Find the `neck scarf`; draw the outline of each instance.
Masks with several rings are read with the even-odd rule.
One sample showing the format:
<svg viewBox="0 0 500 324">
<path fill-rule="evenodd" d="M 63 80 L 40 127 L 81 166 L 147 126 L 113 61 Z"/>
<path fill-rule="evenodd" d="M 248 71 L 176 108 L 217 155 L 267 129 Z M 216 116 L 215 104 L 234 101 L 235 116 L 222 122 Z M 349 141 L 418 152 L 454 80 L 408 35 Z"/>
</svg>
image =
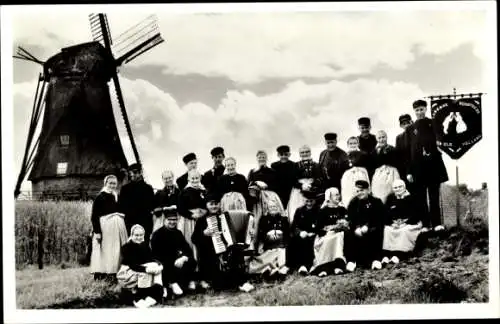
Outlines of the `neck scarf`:
<svg viewBox="0 0 500 324">
<path fill-rule="evenodd" d="M 116 191 L 112 190 L 111 190 L 105 186 L 101 190 L 101 192 L 106 192 L 104 193 L 112 194 L 115 199 L 115 203 L 117 200 L 117 195 Z"/>
</svg>

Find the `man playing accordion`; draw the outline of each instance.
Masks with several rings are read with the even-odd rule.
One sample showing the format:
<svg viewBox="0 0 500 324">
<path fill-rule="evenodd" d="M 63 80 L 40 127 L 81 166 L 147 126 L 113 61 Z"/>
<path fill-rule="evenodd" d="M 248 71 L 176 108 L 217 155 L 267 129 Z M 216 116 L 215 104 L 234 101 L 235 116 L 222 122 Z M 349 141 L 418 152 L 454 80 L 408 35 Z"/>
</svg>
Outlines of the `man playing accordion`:
<svg viewBox="0 0 500 324">
<path fill-rule="evenodd" d="M 218 290 L 227 289 L 232 289 L 238 287 L 241 291 L 248 292 L 254 288 L 252 285 L 247 282 L 247 276 L 244 258 L 244 253 L 247 245 L 252 239 L 245 236 L 254 235 L 245 230 L 252 228 L 250 218 L 245 222 L 237 222 L 231 218 L 229 212 L 221 213 L 220 208 L 220 201 L 217 193 L 208 193 L 206 201 L 206 206 L 208 211 L 207 215 L 197 220 L 192 237 L 192 241 L 198 250 L 199 257 L 198 261 L 200 274 L 202 281 L 212 285 L 213 288 Z M 252 218 L 250 214 L 246 213 L 239 216 Z M 244 229 L 244 239 L 241 239 L 241 229 Z M 202 286 L 208 287 L 208 285 L 204 284 Z"/>
</svg>

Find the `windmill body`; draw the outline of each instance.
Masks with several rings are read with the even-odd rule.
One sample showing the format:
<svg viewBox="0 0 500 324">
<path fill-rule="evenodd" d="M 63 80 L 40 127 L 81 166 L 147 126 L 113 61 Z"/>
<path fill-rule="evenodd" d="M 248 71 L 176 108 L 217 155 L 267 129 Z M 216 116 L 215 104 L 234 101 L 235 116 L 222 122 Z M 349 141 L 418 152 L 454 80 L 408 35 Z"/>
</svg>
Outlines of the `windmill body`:
<svg viewBox="0 0 500 324">
<path fill-rule="evenodd" d="M 62 49 L 62 51 L 49 59 L 44 65 L 44 72 L 48 86 L 45 98 L 45 109 L 37 154 L 34 159 L 33 167 L 28 179 L 32 182 L 33 194 L 42 197 L 64 192 L 66 197 L 85 198 L 80 195 L 94 195 L 102 188 L 104 176 L 117 173 L 128 165 L 119 138 L 112 107 L 108 84 L 113 74 L 114 63 L 107 50 L 98 42 L 91 42 Z"/>
<path fill-rule="evenodd" d="M 159 32 L 155 15 L 152 15 L 119 36 L 116 48 L 112 48 L 112 41 L 106 14 L 89 14 L 91 30 L 94 41 L 64 48 L 45 62 L 38 59 L 19 46 L 16 58 L 37 63 L 43 65 L 43 75 L 40 74 L 35 96 L 24 156 L 15 191 L 15 199 L 20 195 L 21 184 L 29 173 L 28 180 L 32 182 L 32 197 L 36 199 L 91 199 L 102 189 L 104 177 L 113 173 L 122 181 L 122 171 L 128 164 L 120 140 L 114 115 L 108 83 L 112 80 L 116 97 L 135 158 L 135 162 L 140 162 L 139 155 L 128 119 L 117 71 L 117 67 L 130 61 L 164 41 Z M 34 141 L 35 133 L 43 112 L 39 137 Z M 113 49 L 120 54 L 115 58 Z"/>
</svg>

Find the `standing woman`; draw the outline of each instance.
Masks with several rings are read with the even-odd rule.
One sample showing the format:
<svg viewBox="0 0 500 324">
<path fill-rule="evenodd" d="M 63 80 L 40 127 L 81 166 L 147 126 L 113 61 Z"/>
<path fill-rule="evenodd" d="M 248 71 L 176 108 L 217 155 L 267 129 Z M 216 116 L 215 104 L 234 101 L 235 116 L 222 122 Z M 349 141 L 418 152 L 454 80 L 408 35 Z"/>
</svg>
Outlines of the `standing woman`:
<svg viewBox="0 0 500 324">
<path fill-rule="evenodd" d="M 201 174 L 196 170 L 189 171 L 187 176 L 188 182 L 187 186 L 182 191 L 178 201 L 179 205 L 178 208 L 180 216 L 181 216 L 178 223 L 178 228 L 183 234 L 186 240 L 193 251 L 195 259 L 197 260 L 197 252 L 195 247 L 192 242 L 191 238 L 195 227 L 196 220 L 207 214 L 206 205 L 206 189 L 201 183 Z"/>
<path fill-rule="evenodd" d="M 117 177 L 113 175 L 107 175 L 104 180 L 104 186 L 93 202 L 91 219 L 93 230 L 93 241 L 90 270 L 96 280 L 114 278 L 120 267 L 121 255 L 121 246 L 127 241 L 127 232 L 124 220 L 124 214 L 118 213 L 117 195 L 116 191 L 117 183 Z"/>
<path fill-rule="evenodd" d="M 359 180 L 363 180 L 370 184 L 368 171 L 369 157 L 365 152 L 359 150 L 359 142 L 358 138 L 353 136 L 349 138 L 347 142 L 348 148 L 348 162 L 347 169 L 344 173 L 341 180 L 341 190 L 342 202 L 345 207 L 348 208 L 350 202 L 353 197 L 356 196 L 357 190 L 355 183 Z"/>
<path fill-rule="evenodd" d="M 372 195 L 377 198 L 381 199 L 385 203 L 388 195 L 392 192 L 392 187 L 395 180 L 399 180 L 400 176 L 398 170 L 397 171 L 398 161 L 397 152 L 393 146 L 387 144 L 387 135 L 384 130 L 376 133 L 377 144 L 373 154 L 375 171 L 372 180 Z"/>
<path fill-rule="evenodd" d="M 311 150 L 309 146 L 303 145 L 299 150 L 301 161 L 297 163 L 297 169 L 294 184 L 288 205 L 287 211 L 290 224 L 292 224 L 295 211 L 300 207 L 304 205 L 306 199 L 303 194 L 303 192 L 310 191 L 318 191 L 322 185 L 321 177 L 322 179 L 322 172 L 319 164 L 313 161 L 311 155 Z"/>
<path fill-rule="evenodd" d="M 250 171 L 248 176 L 249 186 L 249 192 L 248 209 L 254 214 L 254 232 L 258 232 L 260 217 L 269 213 L 269 205 L 274 204 L 276 205 L 281 215 L 285 215 L 285 210 L 281 201 L 277 193 L 274 191 L 276 187 L 276 182 L 275 171 L 267 166 L 267 153 L 261 150 L 257 152 L 257 157 L 258 167 Z M 257 235 L 254 239 L 253 247 L 258 247 L 259 239 Z"/>
<path fill-rule="evenodd" d="M 162 173 L 162 179 L 164 183 L 164 188 L 158 190 L 155 194 L 153 216 L 153 233 L 158 229 L 164 226 L 165 216 L 169 211 L 177 209 L 178 199 L 180 193 L 179 189 L 174 182 L 174 174 L 171 170 L 167 170 Z"/>
<path fill-rule="evenodd" d="M 219 196 L 222 197 L 221 202 L 221 211 L 225 212 L 229 210 L 247 210 L 247 205 L 246 201 L 248 198 L 248 184 L 246 178 L 241 174 L 237 173 L 236 168 L 236 159 L 232 157 L 227 157 L 224 162 L 225 170 L 223 175 L 219 179 L 216 186 L 216 190 Z"/>
</svg>

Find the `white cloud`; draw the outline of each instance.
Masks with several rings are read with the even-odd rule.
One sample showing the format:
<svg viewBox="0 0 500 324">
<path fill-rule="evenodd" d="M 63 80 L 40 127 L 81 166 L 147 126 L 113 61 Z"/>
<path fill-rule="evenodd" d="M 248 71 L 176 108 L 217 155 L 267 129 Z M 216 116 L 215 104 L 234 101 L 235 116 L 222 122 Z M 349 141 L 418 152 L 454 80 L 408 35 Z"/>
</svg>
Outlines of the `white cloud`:
<svg viewBox="0 0 500 324">
<path fill-rule="evenodd" d="M 189 152 L 197 153 L 201 170 L 208 170 L 211 165 L 209 150 L 216 145 L 222 145 L 228 154 L 237 157 L 240 172 L 246 174 L 255 164 L 255 152 L 259 149 L 265 149 L 273 162 L 276 157 L 275 148 L 281 144 L 292 145 L 292 159 L 298 159 L 297 149 L 305 143 L 313 147 L 313 155 L 316 160 L 323 147 L 323 134 L 329 130 L 339 133 L 339 146 L 345 148 L 347 137 L 358 134 L 356 121 L 362 114 L 372 118 L 373 132 L 382 129 L 387 131 L 391 144 L 399 131 L 397 117 L 405 111 L 410 112 L 413 99 L 421 97 L 423 93 L 416 85 L 359 79 L 352 82 L 333 81 L 323 84 L 309 85 L 299 81 L 288 84 L 283 91 L 260 97 L 249 91 L 229 91 L 218 107 L 212 108 L 200 103 L 190 103 L 180 108 L 169 94 L 142 80 L 133 81 L 121 78 L 125 101 L 133 132 L 146 172 L 147 180 L 157 187 L 161 186 L 161 172 L 165 169 L 172 169 L 178 177 L 184 172 L 182 156 Z M 484 158 L 486 145 L 480 143 L 461 160 L 461 179 L 477 187 L 483 181 L 487 181 L 489 171 L 475 167 L 476 163 Z M 23 121 L 31 93 L 25 90 L 33 87 L 24 84 L 15 86 L 16 162 L 22 158 L 18 144 L 27 127 L 18 127 Z M 133 157 L 120 114 L 115 103 L 116 119 L 126 155 L 131 163 Z M 450 177 L 454 182 L 454 164 L 446 157 Z"/>
<path fill-rule="evenodd" d="M 367 73 L 377 65 L 384 64 L 397 69 L 404 69 L 414 58 L 413 47 L 418 46 L 423 53 L 443 54 L 465 43 L 473 43 L 475 54 L 484 58 L 489 40 L 486 35 L 485 11 L 449 11 L 419 11 L 347 13 L 233 13 L 217 15 L 187 14 L 167 14 L 159 11 L 159 27 L 166 42 L 131 62 L 135 67 L 144 64 L 157 64 L 164 67 L 165 73 L 180 74 L 197 73 L 208 76 L 226 76 L 238 82 L 257 82 L 268 77 L 339 77 L 360 73 Z M 43 15 L 27 12 L 16 15 L 14 26 L 14 39 L 20 43 L 37 44 L 46 48 L 45 55 L 55 54 L 60 47 L 91 40 L 87 12 L 54 13 L 50 18 L 42 19 Z M 114 38 L 150 13 L 143 12 L 111 12 L 108 16 Z M 49 36 L 47 32 L 54 34 L 57 38 Z"/>
</svg>

